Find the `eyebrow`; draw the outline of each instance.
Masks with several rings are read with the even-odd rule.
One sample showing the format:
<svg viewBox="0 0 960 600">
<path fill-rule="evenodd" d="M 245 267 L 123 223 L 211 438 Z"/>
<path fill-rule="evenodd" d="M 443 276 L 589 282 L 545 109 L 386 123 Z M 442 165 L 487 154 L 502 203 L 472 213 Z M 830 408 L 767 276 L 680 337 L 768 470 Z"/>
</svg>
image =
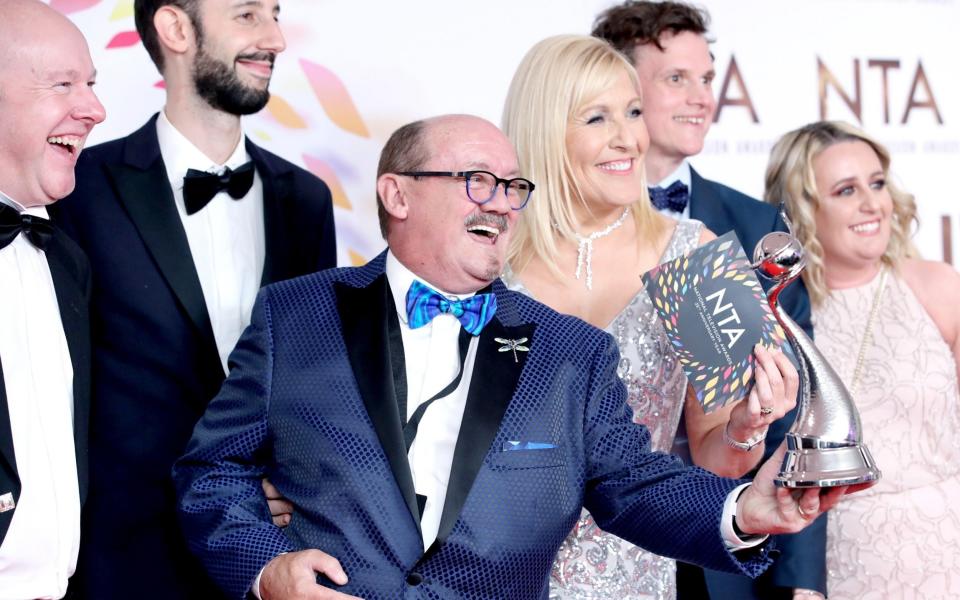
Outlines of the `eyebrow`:
<svg viewBox="0 0 960 600">
<path fill-rule="evenodd" d="M 663 69 L 663 74 L 667 75 L 675 73 L 680 73 L 686 75 L 695 74 L 695 69 L 684 67 L 671 66 Z M 713 67 L 702 74 L 707 75 L 716 76 L 716 71 Z"/>
<path fill-rule="evenodd" d="M 832 187 L 842 184 L 847 184 L 856 182 L 858 176 L 853 175 L 841 179 L 835 182 Z M 867 176 L 867 179 L 871 179 L 880 176 L 885 176 L 884 170 L 879 170 L 871 173 Z"/>
<path fill-rule="evenodd" d="M 259 8 L 264 6 L 263 0 L 239 0 L 232 5 L 232 8 L 255 7 Z M 280 6 L 278 2 L 273 11 L 274 14 L 278 14 L 280 11 Z"/>
<path fill-rule="evenodd" d="M 61 81 L 65 80 L 74 81 L 82 78 L 80 72 L 74 69 L 63 69 L 61 70 L 48 71 L 42 75 L 42 79 L 46 81 Z M 90 78 L 96 78 L 97 74 L 96 68 L 91 73 Z"/>
<path fill-rule="evenodd" d="M 856 176 L 848 176 L 834 182 L 831 186 L 832 189 L 840 185 L 844 185 L 856 182 Z"/>
<path fill-rule="evenodd" d="M 463 169 L 464 171 L 473 170 L 484 170 L 496 174 L 493 167 L 485 162 L 481 161 L 473 161 L 467 163 L 467 168 Z M 511 170 L 506 174 L 506 178 L 511 178 L 519 176 L 519 170 Z"/>
<path fill-rule="evenodd" d="M 595 110 L 601 110 L 605 112 L 610 112 L 611 108 L 610 105 L 603 103 L 595 103 L 586 105 L 577 112 L 576 115 L 582 115 L 583 113 Z M 639 95 L 634 95 L 626 105 L 629 106 L 635 103 L 643 104 L 642 97 Z"/>
</svg>

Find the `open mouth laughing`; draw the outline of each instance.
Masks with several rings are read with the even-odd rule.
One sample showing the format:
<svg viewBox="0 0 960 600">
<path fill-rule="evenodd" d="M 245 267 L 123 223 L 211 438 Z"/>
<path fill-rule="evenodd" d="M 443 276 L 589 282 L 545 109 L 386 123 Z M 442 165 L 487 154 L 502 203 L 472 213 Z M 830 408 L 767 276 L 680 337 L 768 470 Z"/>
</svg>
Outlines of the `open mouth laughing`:
<svg viewBox="0 0 960 600">
<path fill-rule="evenodd" d="M 84 138 L 79 136 L 71 135 L 63 135 L 61 136 L 52 136 L 47 138 L 47 143 L 52 145 L 57 148 L 67 152 L 74 157 L 78 155 L 83 148 Z"/>
<path fill-rule="evenodd" d="M 492 245 L 496 243 L 501 233 L 507 231 L 508 227 L 506 217 L 499 215 L 486 215 L 474 214 L 467 218 L 465 225 L 467 231 L 475 240 L 490 244 Z"/>
</svg>

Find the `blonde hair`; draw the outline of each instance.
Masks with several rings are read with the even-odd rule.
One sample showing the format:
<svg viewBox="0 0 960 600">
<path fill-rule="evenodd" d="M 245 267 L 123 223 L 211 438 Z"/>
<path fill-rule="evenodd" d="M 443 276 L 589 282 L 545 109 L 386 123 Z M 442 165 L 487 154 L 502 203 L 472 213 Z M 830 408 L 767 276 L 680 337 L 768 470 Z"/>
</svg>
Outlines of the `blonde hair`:
<svg viewBox="0 0 960 600">
<path fill-rule="evenodd" d="M 555 260 L 560 240 L 576 241 L 577 223 L 573 209 L 575 201 L 588 208 L 573 173 L 566 147 L 566 132 L 575 115 L 589 102 L 611 87 L 626 73 L 634 85 L 640 89 L 634 66 L 605 41 L 588 36 L 563 35 L 548 38 L 538 43 L 526 54 L 513 77 L 503 111 L 502 128 L 516 148 L 521 173 L 537 185 L 534 195 L 518 221 L 508 253 L 508 261 L 515 272 L 521 271 L 532 258 L 537 257 L 559 278 L 561 271 Z M 656 222 L 645 185 L 641 185 L 637 200 L 631 208 L 637 228 L 638 239 L 652 239 Z"/>
<path fill-rule="evenodd" d="M 816 157 L 828 147 L 841 142 L 864 142 L 872 148 L 880 161 L 893 204 L 891 224 L 891 237 L 881 260 L 895 269 L 903 259 L 917 256 L 917 251 L 911 240 L 912 228 L 917 222 L 914 196 L 900 189 L 892 180 L 889 170 L 891 159 L 889 152 L 878 142 L 859 129 L 840 121 L 818 121 L 787 133 L 773 147 L 766 173 L 764 200 L 777 206 L 783 201 L 792 223 L 793 231 L 806 250 L 807 264 L 802 276 L 813 305 L 818 307 L 829 295 L 825 274 L 823 248 L 817 238 L 815 215 L 820 203 L 813 164 Z"/>
</svg>

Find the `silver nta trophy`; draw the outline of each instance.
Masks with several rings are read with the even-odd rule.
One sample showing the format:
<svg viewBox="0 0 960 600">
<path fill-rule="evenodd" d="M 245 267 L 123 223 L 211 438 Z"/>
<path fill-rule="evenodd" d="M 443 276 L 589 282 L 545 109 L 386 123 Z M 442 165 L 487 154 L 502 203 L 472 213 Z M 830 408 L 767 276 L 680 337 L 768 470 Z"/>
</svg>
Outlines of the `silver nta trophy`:
<svg viewBox="0 0 960 600">
<path fill-rule="evenodd" d="M 755 249 L 753 268 L 775 283 L 768 293 L 768 302 L 785 333 L 799 364 L 800 394 L 800 407 L 795 421 L 786 436 L 787 450 L 780 472 L 775 480 L 776 486 L 789 488 L 830 487 L 865 483 L 878 480 L 881 474 L 862 439 L 860 417 L 850 394 L 839 377 L 815 346 L 813 342 L 778 304 L 779 295 L 786 286 L 799 276 L 806 264 L 803 248 L 793 234 L 773 231 L 762 238 Z"/>
</svg>

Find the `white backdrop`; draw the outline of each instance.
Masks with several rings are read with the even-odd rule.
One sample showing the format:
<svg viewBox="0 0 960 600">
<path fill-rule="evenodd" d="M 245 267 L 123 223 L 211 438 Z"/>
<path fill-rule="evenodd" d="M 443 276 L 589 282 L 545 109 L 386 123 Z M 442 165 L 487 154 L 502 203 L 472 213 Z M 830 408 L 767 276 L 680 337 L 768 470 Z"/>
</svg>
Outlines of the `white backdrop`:
<svg viewBox="0 0 960 600">
<path fill-rule="evenodd" d="M 960 80 L 958 76 L 960 0 L 711 0 L 702 4 L 710 11 L 718 75 L 715 90 L 719 97 L 726 79 L 730 82 L 704 152 L 692 161 L 702 174 L 759 197 L 769 148 L 781 133 L 821 117 L 850 120 L 889 145 L 894 154 L 894 175 L 917 196 L 921 224 L 916 239 L 924 257 L 960 263 L 960 205 L 952 178 L 960 172 Z M 414 119 L 449 112 L 474 113 L 499 123 L 503 99 L 515 67 L 529 47 L 546 36 L 561 33 L 588 33 L 596 13 L 614 3 L 610 0 L 487 0 L 478 3 L 443 0 L 282 0 L 281 21 L 289 47 L 278 60 L 271 90 L 274 96 L 266 110 L 245 120 L 245 130 L 256 142 L 323 177 L 335 192 L 339 264 L 362 263 L 384 247 L 376 225 L 374 178 L 380 148 L 394 128 Z M 135 35 L 131 0 L 50 0 L 51 5 L 69 15 L 87 36 L 99 74 L 97 90 L 109 118 L 93 132 L 90 144 L 128 134 L 162 106 L 164 97 L 156 71 Z"/>
</svg>

